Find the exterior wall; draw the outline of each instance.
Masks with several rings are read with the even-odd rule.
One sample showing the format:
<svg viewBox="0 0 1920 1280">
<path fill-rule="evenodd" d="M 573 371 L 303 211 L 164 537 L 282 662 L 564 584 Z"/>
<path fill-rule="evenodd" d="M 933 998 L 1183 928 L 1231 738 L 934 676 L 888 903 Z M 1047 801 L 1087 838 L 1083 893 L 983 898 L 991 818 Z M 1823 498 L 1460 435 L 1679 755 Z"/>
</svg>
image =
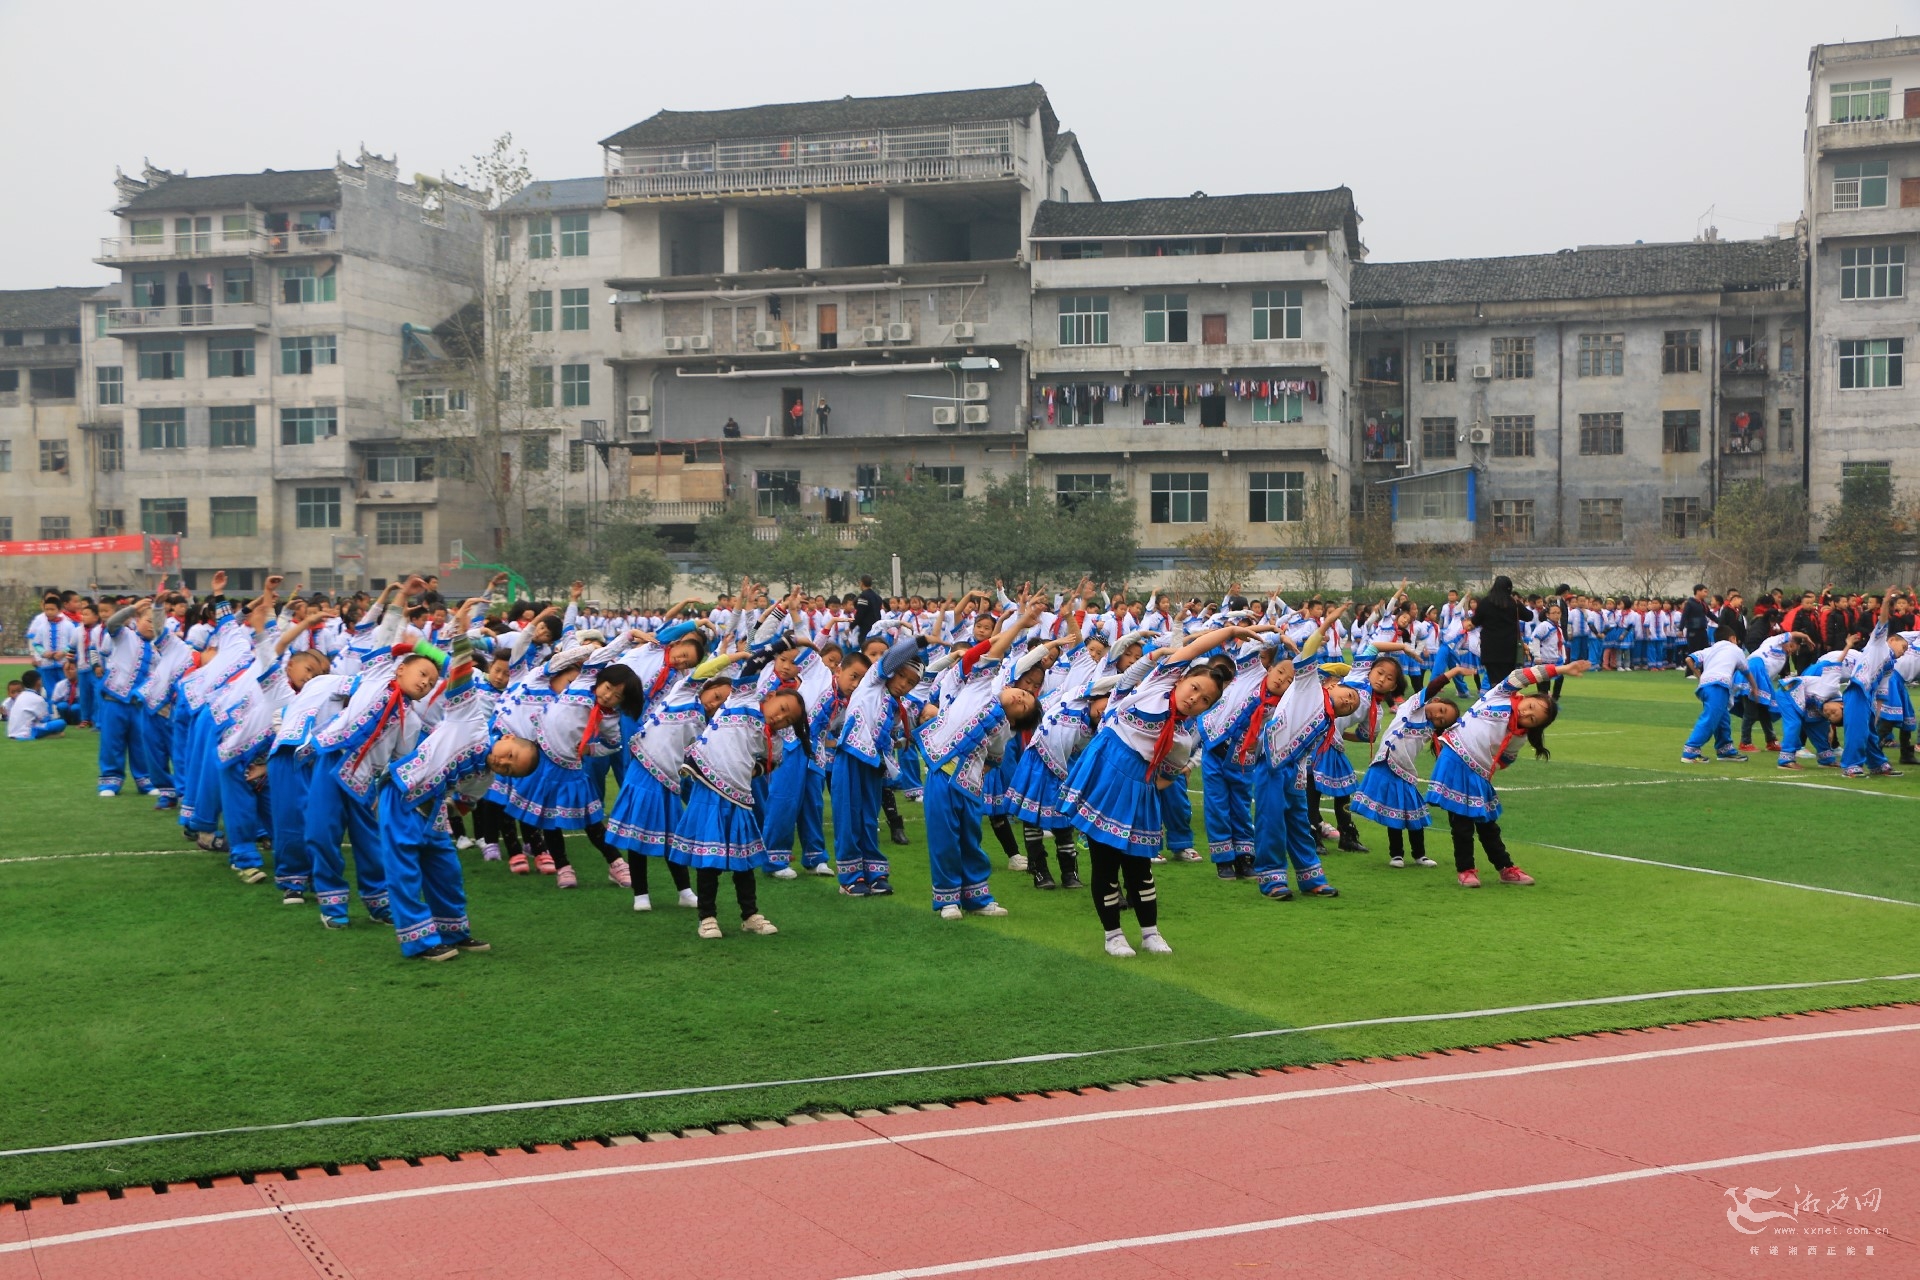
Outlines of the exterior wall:
<svg viewBox="0 0 1920 1280">
<path fill-rule="evenodd" d="M 81 385 L 82 347 L 65 341 L 67 334 L 58 331 L 27 330 L 19 346 L 0 346 L 0 369 L 17 371 L 18 390 L 0 392 L 0 441 L 6 441 L 8 469 L 0 472 L 0 515 L 11 519 L 11 532 L 0 531 L 0 540 L 36 540 L 43 537 L 43 521 L 66 519 L 69 537 L 89 537 L 94 531 L 85 438 L 80 429 L 85 393 Z M 40 586 L 83 584 L 87 579 L 89 561 L 75 556 L 8 557 L 0 561 L 0 578 Z M 77 393 L 71 398 L 34 393 L 31 383 L 34 370 L 72 369 Z M 42 470 L 42 443 L 66 445 L 67 464 L 60 470 Z M 81 326 L 78 306 L 71 327 Z"/>
</svg>

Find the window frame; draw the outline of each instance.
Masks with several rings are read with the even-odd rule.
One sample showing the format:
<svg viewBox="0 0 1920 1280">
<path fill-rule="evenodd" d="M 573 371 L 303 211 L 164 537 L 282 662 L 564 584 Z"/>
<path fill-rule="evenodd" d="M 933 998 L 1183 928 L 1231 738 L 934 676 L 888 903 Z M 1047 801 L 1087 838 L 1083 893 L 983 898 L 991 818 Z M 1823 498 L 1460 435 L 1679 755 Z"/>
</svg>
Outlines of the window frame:
<svg viewBox="0 0 1920 1280">
<path fill-rule="evenodd" d="M 1254 341 L 1280 341 L 1300 339 L 1303 328 L 1304 304 L 1304 289 L 1277 289 L 1255 290 L 1252 297 L 1252 332 Z"/>
<path fill-rule="evenodd" d="M 258 497 L 244 496 L 209 497 L 209 537 L 258 537 Z"/>
<path fill-rule="evenodd" d="M 942 464 L 915 467 L 916 478 L 922 479 L 940 491 L 940 495 L 946 500 L 952 502 L 964 501 L 965 495 L 965 465 Z"/>
<path fill-rule="evenodd" d="M 1422 381 L 1429 383 L 1456 383 L 1458 379 L 1458 357 L 1456 340 L 1442 340 L 1422 341 Z"/>
<path fill-rule="evenodd" d="M 592 365 L 588 363 L 575 364 L 563 364 L 559 366 L 560 403 L 562 407 L 591 407 L 591 385 Z"/>
<path fill-rule="evenodd" d="M 528 290 L 527 327 L 529 332 L 542 333 L 552 332 L 554 321 L 554 292 L 550 289 Z"/>
<path fill-rule="evenodd" d="M 70 442 L 64 438 L 43 438 L 38 441 L 39 472 L 49 474 L 71 474 L 71 455 Z"/>
<path fill-rule="evenodd" d="M 1059 329 L 1059 346 L 1110 346 L 1110 322 L 1109 295 L 1064 295 L 1058 299 Z"/>
<path fill-rule="evenodd" d="M 1149 472 L 1149 523 L 1154 524 L 1205 524 L 1209 522 L 1210 474 L 1204 471 Z"/>
<path fill-rule="evenodd" d="M 527 403 L 529 408 L 552 408 L 554 403 L 554 369 L 552 365 L 530 365 L 526 367 Z"/>
<path fill-rule="evenodd" d="M 1288 392 L 1276 397 L 1266 398 L 1255 397 L 1251 402 L 1250 421 L 1257 425 L 1296 424 L 1304 422 L 1304 394 Z"/>
<path fill-rule="evenodd" d="M 1056 473 L 1054 477 L 1054 491 L 1056 504 L 1070 511 L 1089 499 L 1111 498 L 1113 490 L 1112 472 L 1072 472 L 1068 473 Z"/>
<path fill-rule="evenodd" d="M 1887 161 L 1857 161 L 1835 164 L 1831 184 L 1832 210 L 1836 212 L 1886 207 L 1888 203 L 1889 167 Z"/>
<path fill-rule="evenodd" d="M 1615 411 L 1578 414 L 1578 451 L 1580 456 L 1620 456 L 1624 454 L 1624 413 Z"/>
<path fill-rule="evenodd" d="M 1248 478 L 1249 498 L 1248 523 L 1297 523 L 1304 519 L 1306 473 L 1302 471 L 1251 471 Z M 1279 501 L 1279 516 L 1274 515 L 1276 497 Z"/>
<path fill-rule="evenodd" d="M 141 531 L 146 535 L 187 537 L 190 529 L 187 498 L 141 498 L 140 503 Z"/>
<path fill-rule="evenodd" d="M 558 215 L 559 257 L 584 257 L 590 254 L 590 218 L 585 212 Z"/>
<path fill-rule="evenodd" d="M 1663 331 L 1662 348 L 1662 376 L 1670 375 L 1697 373 L 1701 371 L 1701 330 L 1697 329 Z"/>
<path fill-rule="evenodd" d="M 257 340 L 253 334 L 209 334 L 207 338 L 207 378 L 256 377 Z"/>
<path fill-rule="evenodd" d="M 1459 437 L 1459 425 L 1457 416 L 1422 417 L 1420 421 L 1421 441 L 1421 457 L 1429 459 L 1443 458 L 1453 459 L 1458 457 Z M 1443 432 L 1445 447 L 1442 451 L 1433 447 L 1436 437 Z"/>
<path fill-rule="evenodd" d="M 527 257 L 531 260 L 544 260 L 554 256 L 554 249 L 552 220 L 550 216 L 530 216 L 526 220 Z"/>
<path fill-rule="evenodd" d="M 1838 343 L 1838 388 L 1843 391 L 1868 391 L 1898 389 L 1904 386 L 1904 338 L 1867 338 L 1863 339 L 1841 339 Z"/>
<path fill-rule="evenodd" d="M 283 406 L 280 410 L 280 443 L 284 448 L 314 444 L 337 437 L 339 433 L 338 410 L 336 406 Z"/>
<path fill-rule="evenodd" d="M 783 513 L 796 512 L 800 509 L 800 469 L 794 468 L 755 469 L 754 475 L 755 515 L 764 518 L 776 518 Z"/>
<path fill-rule="evenodd" d="M 124 405 L 125 381 L 123 365 L 96 365 L 96 404 L 102 406 Z"/>
<path fill-rule="evenodd" d="M 420 546 L 425 544 L 424 512 L 419 510 L 396 510 L 382 509 L 375 512 L 374 546 Z"/>
<path fill-rule="evenodd" d="M 1616 497 L 1590 497 L 1577 499 L 1577 541 L 1584 544 L 1609 544 L 1624 542 L 1624 500 Z"/>
<path fill-rule="evenodd" d="M 564 288 L 559 291 L 560 330 L 572 332 L 590 332 L 591 289 L 584 288 Z"/>
<path fill-rule="evenodd" d="M 1182 382 L 1162 382 L 1145 384 L 1142 404 L 1143 426 L 1184 425 L 1185 396 L 1186 384 Z"/>
<path fill-rule="evenodd" d="M 1698 409 L 1666 410 L 1662 412 L 1662 454 L 1698 454 L 1702 448 L 1702 414 Z"/>
<path fill-rule="evenodd" d="M 1493 337 L 1491 349 L 1493 380 L 1531 380 L 1535 375 L 1536 339 L 1528 334 Z"/>
<path fill-rule="evenodd" d="M 1904 297 L 1905 246 L 1901 244 L 1877 244 L 1871 245 L 1842 247 L 1839 252 L 1840 262 L 1839 270 L 1841 299 L 1856 301 L 1898 299 Z M 1859 287 L 1864 282 L 1867 287 L 1864 292 Z"/>
<path fill-rule="evenodd" d="M 138 379 L 160 381 L 179 380 L 185 377 L 186 344 L 184 337 L 167 337 L 163 338 L 141 338 L 136 341 L 136 371 Z"/>
<path fill-rule="evenodd" d="M 185 449 L 187 445 L 186 432 L 186 409 L 180 406 L 158 406 L 138 409 L 138 448 L 143 452 Z"/>
<path fill-rule="evenodd" d="M 311 264 L 279 266 L 277 278 L 280 284 L 279 301 L 285 305 L 303 305 L 336 302 L 336 272 L 319 273 Z"/>
<path fill-rule="evenodd" d="M 1188 295 L 1184 293 L 1154 293 L 1143 297 L 1143 342 L 1150 345 L 1187 344 L 1190 340 Z"/>
<path fill-rule="evenodd" d="M 1577 377 L 1624 377 L 1625 332 L 1600 332 L 1578 334 Z"/>
<path fill-rule="evenodd" d="M 1495 499 L 1490 502 L 1490 522 L 1493 536 L 1531 543 L 1536 536 L 1535 512 L 1535 500 L 1531 498 L 1519 499 Z"/>
<path fill-rule="evenodd" d="M 296 529 L 336 529 L 341 527 L 341 488 L 336 486 L 302 486 L 295 489 Z"/>
<path fill-rule="evenodd" d="M 1536 415 L 1495 415 L 1490 417 L 1491 440 L 1491 456 L 1495 458 L 1531 458 L 1536 456 Z"/>
<path fill-rule="evenodd" d="M 280 337 L 280 373 L 284 376 L 306 376 L 323 367 L 336 367 L 338 363 L 337 334 L 284 336 Z"/>
<path fill-rule="evenodd" d="M 208 437 L 210 448 L 221 449 L 254 448 L 257 444 L 257 410 L 255 404 L 209 406 L 208 413 L 209 430 Z"/>
<path fill-rule="evenodd" d="M 1661 500 L 1661 528 L 1664 535 L 1670 539 L 1683 540 L 1698 535 L 1704 523 L 1705 511 L 1701 499 L 1696 496 L 1663 496 Z"/>
<path fill-rule="evenodd" d="M 1889 119 L 1892 102 L 1890 77 L 1877 79 L 1834 83 L 1829 85 L 1830 124 L 1845 124 Z M 1844 111 L 1841 104 L 1844 100 L 1846 104 Z"/>
</svg>

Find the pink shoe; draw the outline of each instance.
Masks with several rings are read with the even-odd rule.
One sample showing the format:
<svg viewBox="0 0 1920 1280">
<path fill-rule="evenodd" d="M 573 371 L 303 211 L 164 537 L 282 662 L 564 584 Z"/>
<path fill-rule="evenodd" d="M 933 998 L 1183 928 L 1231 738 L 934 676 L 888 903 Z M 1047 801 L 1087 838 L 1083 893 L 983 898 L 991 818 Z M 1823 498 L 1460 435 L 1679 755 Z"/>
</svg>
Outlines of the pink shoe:
<svg viewBox="0 0 1920 1280">
<path fill-rule="evenodd" d="M 501 851 L 497 843 L 483 843 L 482 848 L 483 861 L 497 861 L 501 859 Z"/>
<path fill-rule="evenodd" d="M 529 874 L 531 869 L 525 853 L 517 853 L 508 860 L 508 866 L 511 874 L 522 875 Z"/>
<path fill-rule="evenodd" d="M 537 853 L 534 860 L 536 868 L 540 874 L 547 875 L 555 874 L 556 865 L 551 855 L 545 852 Z"/>
<path fill-rule="evenodd" d="M 577 887 L 577 875 L 574 868 L 570 865 L 558 869 L 556 877 L 556 887 L 560 889 L 571 889 Z"/>
<path fill-rule="evenodd" d="M 1535 883 L 1534 879 L 1517 866 L 1510 866 L 1500 870 L 1499 877 L 1501 883 L 1515 885 L 1531 885 Z"/>
<path fill-rule="evenodd" d="M 609 865 L 608 871 L 610 880 L 621 887 L 630 889 L 632 885 L 630 870 L 627 861 L 623 858 L 615 858 Z"/>
<path fill-rule="evenodd" d="M 1457 877 L 1460 887 L 1474 889 L 1482 887 L 1476 870 L 1471 869 L 1459 872 Z"/>
</svg>

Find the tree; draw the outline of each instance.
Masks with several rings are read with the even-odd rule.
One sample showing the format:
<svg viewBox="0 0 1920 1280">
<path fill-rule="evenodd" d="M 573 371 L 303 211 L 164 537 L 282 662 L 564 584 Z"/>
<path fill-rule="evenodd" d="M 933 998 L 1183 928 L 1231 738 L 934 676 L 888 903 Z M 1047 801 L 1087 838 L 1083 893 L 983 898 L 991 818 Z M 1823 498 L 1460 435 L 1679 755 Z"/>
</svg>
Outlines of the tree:
<svg viewBox="0 0 1920 1280">
<path fill-rule="evenodd" d="M 561 525 L 545 521 L 532 521 L 509 541 L 505 559 L 527 582 L 529 591 L 539 598 L 559 595 L 572 581 L 588 578 L 595 568 L 580 538 Z"/>
<path fill-rule="evenodd" d="M 1627 540 L 1627 568 L 1636 598 L 1644 599 L 1663 594 L 1671 578 L 1680 567 L 1683 556 L 1683 547 L 1671 538 L 1657 525 L 1648 524 L 1637 527 Z"/>
<path fill-rule="evenodd" d="M 1891 579 L 1908 537 L 1908 524 L 1895 510 L 1895 497 L 1890 476 L 1879 469 L 1863 468 L 1842 477 L 1840 504 L 1829 514 L 1819 546 L 1829 578 L 1845 589 L 1870 590 Z"/>
<path fill-rule="evenodd" d="M 1706 579 L 1718 588 L 1735 587 L 1748 591 L 1750 597 L 1782 580 L 1792 569 L 1807 543 L 1807 505 L 1805 492 L 1796 485 L 1770 486 L 1759 480 L 1747 480 L 1727 486 L 1711 515 L 1711 537 L 1700 544 Z"/>
<path fill-rule="evenodd" d="M 1242 543 L 1232 528 L 1220 527 L 1205 530 L 1178 541 L 1175 545 L 1184 550 L 1195 563 L 1193 591 L 1206 601 L 1219 600 L 1237 586 L 1242 586 L 1250 579 L 1258 560 Z"/>
<path fill-rule="evenodd" d="M 671 590 L 674 579 L 674 567 L 665 554 L 655 548 L 635 548 L 616 553 L 610 558 L 606 574 L 607 587 L 614 602 L 623 608 L 642 602 L 652 592 L 656 590 L 664 594 Z"/>
<path fill-rule="evenodd" d="M 1283 565 L 1297 575 L 1302 590 L 1308 595 L 1321 595 L 1331 590 L 1333 565 L 1337 554 L 1347 543 L 1346 522 L 1339 509 L 1337 490 L 1333 484 L 1316 478 L 1304 491 L 1300 519 L 1273 526 L 1289 552 L 1282 556 Z"/>
</svg>

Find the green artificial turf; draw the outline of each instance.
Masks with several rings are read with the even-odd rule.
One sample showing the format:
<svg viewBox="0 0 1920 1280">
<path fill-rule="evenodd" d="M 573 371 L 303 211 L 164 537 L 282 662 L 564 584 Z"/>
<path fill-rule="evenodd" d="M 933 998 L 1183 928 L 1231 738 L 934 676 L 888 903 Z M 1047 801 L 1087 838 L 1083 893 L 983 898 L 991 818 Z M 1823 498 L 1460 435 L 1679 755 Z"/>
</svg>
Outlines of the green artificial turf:
<svg viewBox="0 0 1920 1280">
<path fill-rule="evenodd" d="M 1904 832 L 1920 799 L 1920 775 L 1850 783 L 1829 769 L 1779 775 L 1763 752 L 1744 765 L 1680 766 L 1679 745 L 1698 705 L 1678 675 L 1600 675 L 1569 683 L 1551 763 L 1524 760 L 1503 776 L 1510 846 L 1538 886 L 1456 888 L 1443 827 L 1429 834 L 1438 869 L 1388 869 L 1383 832 L 1363 823 L 1373 853 L 1327 855 L 1340 899 L 1268 903 L 1248 884 L 1220 884 L 1208 863 L 1160 868 L 1162 925 L 1177 954 L 1110 960 L 1086 892 L 1035 893 L 1024 876 L 995 872 L 1008 918 L 943 923 L 932 915 L 918 812 L 908 806 L 913 845 L 894 848 L 896 898 L 844 900 L 831 879 L 762 880 L 761 905 L 782 933 L 703 943 L 656 868 L 654 913 L 637 916 L 582 839 L 573 842 L 583 884 L 571 893 L 465 854 L 472 919 L 497 950 L 438 966 L 406 961 L 356 903 L 350 931 L 324 932 L 313 907 L 282 907 L 271 885 L 242 887 L 217 856 L 187 850 L 174 823 L 137 796 L 94 797 L 94 735 L 0 747 L 0 973 L 0 1149 L 304 1119 L 761 1081 L 1091 1050 L 1124 1050 L 1094 1057 L 447 1119 L 353 1124 L 0 1160 L 0 1199 L 96 1187 L 672 1128 L 746 1118 L 1051 1088 L 1154 1075 L 1412 1051 L 1727 1014 L 1755 1014 L 1912 998 L 1918 982 L 1724 995 L 1227 1040 L 1232 1033 L 1678 989 L 1871 977 L 1917 971 L 1915 907 L 1593 858 L 1551 844 L 1920 902 L 1920 868 Z M 159 856 L 5 860 L 106 851 L 163 851 Z M 722 923 L 735 925 L 729 888 L 722 884 Z"/>
</svg>

